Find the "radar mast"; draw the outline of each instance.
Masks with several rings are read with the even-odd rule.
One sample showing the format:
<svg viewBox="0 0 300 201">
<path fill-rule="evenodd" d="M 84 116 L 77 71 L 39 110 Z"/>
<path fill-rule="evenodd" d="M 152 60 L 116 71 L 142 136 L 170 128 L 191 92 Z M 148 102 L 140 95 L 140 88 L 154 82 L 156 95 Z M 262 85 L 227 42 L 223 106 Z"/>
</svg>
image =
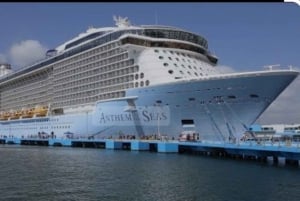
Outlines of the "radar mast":
<svg viewBox="0 0 300 201">
<path fill-rule="evenodd" d="M 114 22 L 115 20 L 115 25 L 118 27 L 122 28 L 131 26 L 131 24 L 129 20 L 128 21 L 128 17 L 114 16 L 113 15 Z"/>
</svg>

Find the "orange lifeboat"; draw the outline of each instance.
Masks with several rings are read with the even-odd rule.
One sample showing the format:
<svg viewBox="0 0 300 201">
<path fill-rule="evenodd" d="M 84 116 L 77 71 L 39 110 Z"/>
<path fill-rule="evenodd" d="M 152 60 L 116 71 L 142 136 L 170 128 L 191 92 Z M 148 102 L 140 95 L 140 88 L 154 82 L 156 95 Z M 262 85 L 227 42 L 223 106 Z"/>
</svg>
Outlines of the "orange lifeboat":
<svg viewBox="0 0 300 201">
<path fill-rule="evenodd" d="M 10 114 L 10 119 L 19 119 L 22 113 L 20 110 L 16 110 L 18 111 L 11 111 Z"/>
<path fill-rule="evenodd" d="M 0 115 L 0 120 L 8 120 L 9 116 L 10 118 L 10 113 L 8 112 L 1 112 Z"/>
<path fill-rule="evenodd" d="M 34 110 L 34 113 L 36 117 L 42 117 L 47 115 L 48 111 L 48 106 L 36 106 Z"/>
<path fill-rule="evenodd" d="M 33 117 L 35 108 L 31 108 L 29 109 L 23 108 L 22 111 L 22 118 L 32 118 Z"/>
</svg>

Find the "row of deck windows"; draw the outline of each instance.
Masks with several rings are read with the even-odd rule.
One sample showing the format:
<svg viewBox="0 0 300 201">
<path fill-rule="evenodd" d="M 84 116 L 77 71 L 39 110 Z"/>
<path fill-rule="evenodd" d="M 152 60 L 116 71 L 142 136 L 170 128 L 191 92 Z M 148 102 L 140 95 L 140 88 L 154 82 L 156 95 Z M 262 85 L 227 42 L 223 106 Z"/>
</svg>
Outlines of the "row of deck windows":
<svg viewBox="0 0 300 201">
<path fill-rule="evenodd" d="M 94 55 L 100 53 L 101 53 L 117 46 L 117 43 L 111 43 L 109 44 L 108 44 L 89 50 L 85 52 L 80 53 L 74 56 L 69 57 L 64 60 L 57 63 L 52 66 L 54 67 L 55 65 L 55 71 L 61 71 L 66 70 L 68 64 L 87 58 L 92 55 Z"/>
<path fill-rule="evenodd" d="M 133 80 L 133 76 L 128 75 L 138 71 L 138 66 L 133 66 L 122 70 L 119 71 L 121 72 L 113 72 L 104 74 L 98 73 L 92 76 L 83 78 L 81 79 L 66 79 L 64 83 L 59 83 L 59 85 L 55 86 L 55 91 L 57 92 L 62 89 L 69 88 L 69 87 L 74 88 L 81 86 L 85 86 L 85 85 L 93 83 L 94 84 L 99 82 L 99 86 L 104 86 L 109 85 L 114 83 L 123 82 L 124 80 L 129 81 Z M 119 76 L 122 75 L 124 76 Z"/>
<path fill-rule="evenodd" d="M 90 67 L 94 67 L 91 65 L 97 61 L 98 61 L 97 65 L 103 65 L 108 64 L 113 62 L 122 60 L 123 59 L 128 58 L 128 53 L 125 52 L 119 48 L 116 49 L 109 52 L 111 53 L 104 53 L 101 55 L 96 55 L 89 57 L 85 59 L 74 62 L 73 63 L 71 59 L 69 63 L 69 64 L 63 67 L 59 68 L 55 67 L 54 72 L 55 76 L 63 74 L 68 74 L 73 71 L 75 70 L 78 71 L 82 71 L 84 67 L 88 68 Z M 105 54 L 109 55 L 107 56 L 103 55 Z"/>
<path fill-rule="evenodd" d="M 117 92 L 113 92 L 102 94 L 101 94 L 94 96 L 81 98 L 75 99 L 71 99 L 63 101 L 55 102 L 53 103 L 53 107 L 59 108 L 57 107 L 59 107 L 75 105 L 88 103 L 92 103 L 98 100 L 100 100 L 112 98 L 124 97 L 125 96 L 125 92 L 123 91 L 119 91 Z"/>
<path fill-rule="evenodd" d="M 17 79 L 1 86 L 1 90 L 4 91 L 11 89 L 15 89 L 19 87 L 40 81 L 46 80 L 48 76 L 49 76 L 48 71 L 43 71 L 43 72 L 27 76 L 23 78 Z"/>
<path fill-rule="evenodd" d="M 85 92 L 89 90 L 97 91 L 98 93 L 102 91 L 107 91 L 111 87 L 109 86 L 123 84 L 121 85 L 122 87 L 124 83 L 126 83 L 130 81 L 130 77 L 120 80 L 112 79 L 107 81 L 94 83 L 90 84 L 85 84 L 87 85 L 80 86 L 64 89 L 61 90 L 56 92 L 55 95 L 66 95 L 72 93 Z M 132 78 L 131 80 L 133 80 Z"/>
<path fill-rule="evenodd" d="M 61 76 L 55 77 L 55 82 L 58 84 L 81 78 L 86 77 L 97 74 L 104 74 L 105 72 L 112 73 L 108 71 L 113 71 L 117 72 L 121 74 L 123 73 L 123 74 L 127 73 L 127 68 L 121 69 L 122 67 L 129 66 L 133 64 L 133 60 L 125 60 L 120 62 L 119 61 L 119 65 L 121 70 L 115 69 L 112 68 L 114 67 L 113 65 L 109 65 L 95 68 L 93 68 L 89 70 L 78 73 L 71 73 L 63 77 L 64 76 Z"/>
<path fill-rule="evenodd" d="M 1 86 L 1 94 L 0 109 L 3 111 L 7 111 L 11 109 L 20 109 L 29 105 L 35 105 L 49 103 L 49 96 L 50 98 L 49 91 L 49 76 L 51 76 L 51 72 L 49 70 L 45 70 L 45 71 L 16 80 L 4 86 Z"/>
<path fill-rule="evenodd" d="M 38 82 L 34 84 L 36 85 L 27 86 L 29 87 L 23 89 L 23 90 L 18 89 L 18 88 L 14 90 L 8 90 L 1 93 L 3 94 L 1 94 L 3 98 L 10 98 L 14 99 L 23 98 L 27 96 L 29 96 L 40 93 L 41 92 L 48 91 L 49 87 L 49 83 L 45 83 L 41 84 L 42 83 Z"/>
<path fill-rule="evenodd" d="M 35 100 L 36 99 L 38 99 L 42 101 L 45 100 L 45 99 L 48 95 L 47 91 L 42 91 L 32 94 L 24 94 L 24 96 L 21 96 L 17 97 L 11 96 L 6 98 L 2 98 L 2 105 L 0 106 L 5 107 L 18 105 L 24 103 L 29 103 Z"/>
</svg>

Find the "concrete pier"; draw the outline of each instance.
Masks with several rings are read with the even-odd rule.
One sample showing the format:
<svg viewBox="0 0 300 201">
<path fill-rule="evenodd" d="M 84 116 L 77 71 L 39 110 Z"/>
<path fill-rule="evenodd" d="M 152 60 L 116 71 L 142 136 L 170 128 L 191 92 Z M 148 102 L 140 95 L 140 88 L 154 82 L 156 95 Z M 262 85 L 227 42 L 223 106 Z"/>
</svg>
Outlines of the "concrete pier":
<svg viewBox="0 0 300 201">
<path fill-rule="evenodd" d="M 26 145 L 49 146 L 81 147 L 86 148 L 94 148 L 118 150 L 139 151 L 146 151 L 162 153 L 168 153 L 191 154 L 201 155 L 213 157 L 225 157 L 237 160 L 253 160 L 267 163 L 271 165 L 280 165 L 278 166 L 293 165 L 300 166 L 300 148 L 298 144 L 291 143 L 287 145 L 283 143 L 273 144 L 262 144 L 251 142 L 233 143 L 210 141 L 194 141 L 192 142 L 188 141 L 182 142 L 174 140 L 172 141 L 148 140 L 110 139 L 70 139 L 66 138 L 62 139 L 50 138 L 52 139 L 36 138 L 12 138 L 0 138 L 0 144 L 15 144 Z"/>
<path fill-rule="evenodd" d="M 49 146 L 71 146 L 72 144 L 73 143 L 69 140 L 63 139 L 49 139 Z"/>
<path fill-rule="evenodd" d="M 178 143 L 174 142 L 158 142 L 158 147 L 157 145 L 158 150 L 157 151 L 161 153 L 178 153 Z"/>
<path fill-rule="evenodd" d="M 149 142 L 139 141 L 140 140 L 135 140 L 131 142 L 131 150 L 136 151 L 148 151 L 149 149 Z"/>
<path fill-rule="evenodd" d="M 284 157 L 278 157 L 277 160 L 279 166 L 285 166 L 286 162 L 286 158 Z"/>
<path fill-rule="evenodd" d="M 274 157 L 272 156 L 267 156 L 266 160 L 268 164 L 273 165 L 274 163 Z"/>
<path fill-rule="evenodd" d="M 106 149 L 122 149 L 122 142 L 113 140 L 106 140 Z"/>
<path fill-rule="evenodd" d="M 6 138 L 5 141 L 6 144 L 21 144 L 21 139 L 19 138 Z"/>
</svg>

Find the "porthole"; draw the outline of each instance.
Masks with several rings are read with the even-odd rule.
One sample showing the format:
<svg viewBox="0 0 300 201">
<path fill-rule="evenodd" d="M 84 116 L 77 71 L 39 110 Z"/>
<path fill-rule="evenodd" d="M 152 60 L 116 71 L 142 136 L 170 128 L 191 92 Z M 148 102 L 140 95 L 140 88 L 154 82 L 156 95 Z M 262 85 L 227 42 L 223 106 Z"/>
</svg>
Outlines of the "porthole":
<svg viewBox="0 0 300 201">
<path fill-rule="evenodd" d="M 159 56 L 159 59 L 163 59 L 163 56 Z"/>
<path fill-rule="evenodd" d="M 172 58 L 170 57 L 167 58 L 170 60 L 172 60 Z"/>
<path fill-rule="evenodd" d="M 137 73 L 135 76 L 136 81 L 139 77 L 139 75 Z"/>
<path fill-rule="evenodd" d="M 144 73 L 141 73 L 140 76 L 141 79 L 144 78 Z"/>
<path fill-rule="evenodd" d="M 160 51 L 156 49 L 153 51 L 157 53 Z"/>
<path fill-rule="evenodd" d="M 250 97 L 253 98 L 258 98 L 259 96 L 255 94 L 250 94 Z"/>
<path fill-rule="evenodd" d="M 139 71 L 139 66 L 138 65 L 134 67 L 134 71 L 137 72 L 135 71 Z"/>
<path fill-rule="evenodd" d="M 169 74 L 173 74 L 173 70 L 169 70 L 168 72 Z"/>
<path fill-rule="evenodd" d="M 179 67 L 178 66 L 175 62 L 174 65 L 175 67 Z"/>
<path fill-rule="evenodd" d="M 184 74 L 183 71 L 178 71 L 182 74 Z"/>
<path fill-rule="evenodd" d="M 168 66 L 168 63 L 166 63 L 162 64 L 166 67 Z"/>
<path fill-rule="evenodd" d="M 145 84 L 146 84 L 147 87 L 150 83 L 149 80 L 146 80 Z"/>
<path fill-rule="evenodd" d="M 144 82 L 142 80 L 140 83 L 141 88 L 142 87 L 144 86 Z"/>
<path fill-rule="evenodd" d="M 229 95 L 228 98 L 231 99 L 236 99 L 236 96 L 232 95 Z"/>
<path fill-rule="evenodd" d="M 138 82 L 136 82 L 135 85 L 136 89 L 138 86 Z"/>
</svg>

